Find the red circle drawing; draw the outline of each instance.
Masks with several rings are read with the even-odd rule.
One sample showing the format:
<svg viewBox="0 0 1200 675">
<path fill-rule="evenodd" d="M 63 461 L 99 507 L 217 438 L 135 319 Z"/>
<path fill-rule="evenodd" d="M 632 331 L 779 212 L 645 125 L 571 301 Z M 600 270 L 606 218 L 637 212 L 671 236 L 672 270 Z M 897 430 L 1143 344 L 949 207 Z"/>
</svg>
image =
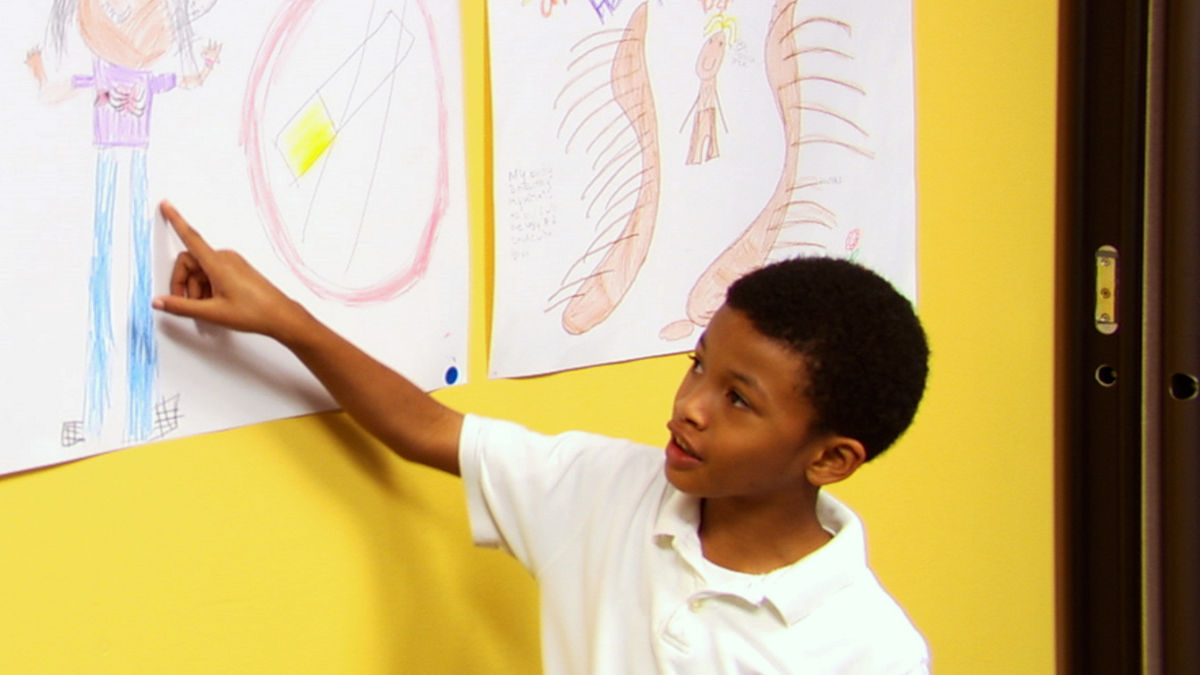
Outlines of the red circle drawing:
<svg viewBox="0 0 1200 675">
<path fill-rule="evenodd" d="M 242 108 L 241 143 L 245 152 L 252 192 L 272 246 L 297 277 L 318 296 L 351 305 L 388 301 L 404 293 L 422 278 L 428 269 L 434 244 L 448 205 L 449 181 L 448 129 L 443 75 L 433 21 L 423 0 L 415 0 L 429 40 L 437 130 L 435 142 L 436 165 L 431 206 L 423 222 L 412 258 L 391 269 L 381 279 L 364 284 L 348 286 L 324 278 L 302 255 L 288 226 L 271 183 L 266 161 L 263 115 L 267 107 L 272 82 L 287 62 L 296 43 L 319 0 L 291 0 L 283 5 L 270 24 L 252 67 Z"/>
</svg>

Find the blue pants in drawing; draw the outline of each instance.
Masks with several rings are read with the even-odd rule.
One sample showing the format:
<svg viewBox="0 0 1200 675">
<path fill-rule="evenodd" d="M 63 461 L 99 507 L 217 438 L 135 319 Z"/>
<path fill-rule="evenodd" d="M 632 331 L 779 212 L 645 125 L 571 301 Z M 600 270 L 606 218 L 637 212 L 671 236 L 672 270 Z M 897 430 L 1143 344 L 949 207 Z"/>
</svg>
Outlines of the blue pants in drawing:
<svg viewBox="0 0 1200 675">
<path fill-rule="evenodd" d="M 150 436 L 157 357 L 153 318 L 150 307 L 151 295 L 150 218 L 147 205 L 146 151 L 140 147 L 131 149 L 129 185 L 131 226 L 130 235 L 132 253 L 128 323 L 127 383 L 128 391 L 126 429 L 126 440 L 144 440 Z M 117 160 L 114 149 L 104 148 L 99 151 L 97 162 L 94 225 L 94 242 L 89 281 L 89 328 L 84 417 L 86 429 L 94 435 L 101 429 L 110 401 L 109 386 L 110 356 L 113 345 L 112 314 L 112 267 L 113 221 L 117 176 Z"/>
</svg>

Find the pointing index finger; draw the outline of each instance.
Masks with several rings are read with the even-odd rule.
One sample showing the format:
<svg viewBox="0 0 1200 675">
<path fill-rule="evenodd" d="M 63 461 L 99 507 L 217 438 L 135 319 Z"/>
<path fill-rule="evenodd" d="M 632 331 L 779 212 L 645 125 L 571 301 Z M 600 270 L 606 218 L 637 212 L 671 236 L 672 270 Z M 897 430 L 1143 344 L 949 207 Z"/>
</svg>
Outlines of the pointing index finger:
<svg viewBox="0 0 1200 675">
<path fill-rule="evenodd" d="M 205 261 L 214 251 L 203 238 L 181 215 L 169 202 L 163 201 L 160 205 L 160 209 L 164 217 L 171 225 L 187 249 L 200 261 Z"/>
</svg>

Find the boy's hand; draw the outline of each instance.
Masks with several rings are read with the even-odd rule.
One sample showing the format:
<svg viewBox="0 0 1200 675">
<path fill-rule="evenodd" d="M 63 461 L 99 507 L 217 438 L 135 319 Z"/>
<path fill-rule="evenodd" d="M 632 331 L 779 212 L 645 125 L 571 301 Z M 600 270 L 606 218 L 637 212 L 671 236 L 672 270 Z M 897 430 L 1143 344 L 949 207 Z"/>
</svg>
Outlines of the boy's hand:
<svg viewBox="0 0 1200 675">
<path fill-rule="evenodd" d="M 241 331 L 259 333 L 282 340 L 294 325 L 307 319 L 307 312 L 281 292 L 238 254 L 228 250 L 214 250 L 168 202 L 162 202 L 160 210 L 188 249 L 177 257 L 170 280 L 170 294 L 153 299 L 153 307 L 171 314 L 198 319 Z"/>
<path fill-rule="evenodd" d="M 259 333 L 276 339 L 293 352 L 350 415 L 402 457 L 458 475 L 458 444 L 463 416 L 436 401 L 417 386 L 335 333 L 282 293 L 235 252 L 213 250 L 170 204 L 163 202 L 160 209 L 188 249 L 177 257 L 170 284 L 170 294 L 153 299 L 153 306 L 168 313 L 194 318 L 239 330 Z"/>
</svg>

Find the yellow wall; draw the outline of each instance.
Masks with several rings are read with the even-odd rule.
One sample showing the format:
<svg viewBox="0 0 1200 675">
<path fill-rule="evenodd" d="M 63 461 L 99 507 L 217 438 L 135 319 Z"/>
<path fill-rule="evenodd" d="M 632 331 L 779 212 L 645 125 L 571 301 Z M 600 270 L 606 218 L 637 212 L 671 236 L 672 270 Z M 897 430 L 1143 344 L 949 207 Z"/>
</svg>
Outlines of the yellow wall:
<svg viewBox="0 0 1200 675">
<path fill-rule="evenodd" d="M 149 446 L 0 480 L 0 671 L 18 673 L 279 673 L 532 672 L 538 655 L 534 585 L 509 558 L 470 547 L 458 481 L 397 462 L 340 414 L 326 414 Z M 936 673 L 1049 673 L 1054 668 L 1051 371 L 1056 4 L 1039 0 L 915 0 L 921 305 L 934 352 L 930 388 L 916 425 L 893 451 L 837 489 L 866 519 L 873 563 L 886 586 L 900 599 L 931 642 Z M 686 365 L 682 357 L 661 358 L 530 380 L 485 382 L 487 298 L 490 253 L 484 0 L 463 2 L 473 235 L 473 384 L 437 394 L 444 402 L 480 413 L 510 417 L 546 431 L 583 427 L 659 444 L 674 384 Z"/>
</svg>

